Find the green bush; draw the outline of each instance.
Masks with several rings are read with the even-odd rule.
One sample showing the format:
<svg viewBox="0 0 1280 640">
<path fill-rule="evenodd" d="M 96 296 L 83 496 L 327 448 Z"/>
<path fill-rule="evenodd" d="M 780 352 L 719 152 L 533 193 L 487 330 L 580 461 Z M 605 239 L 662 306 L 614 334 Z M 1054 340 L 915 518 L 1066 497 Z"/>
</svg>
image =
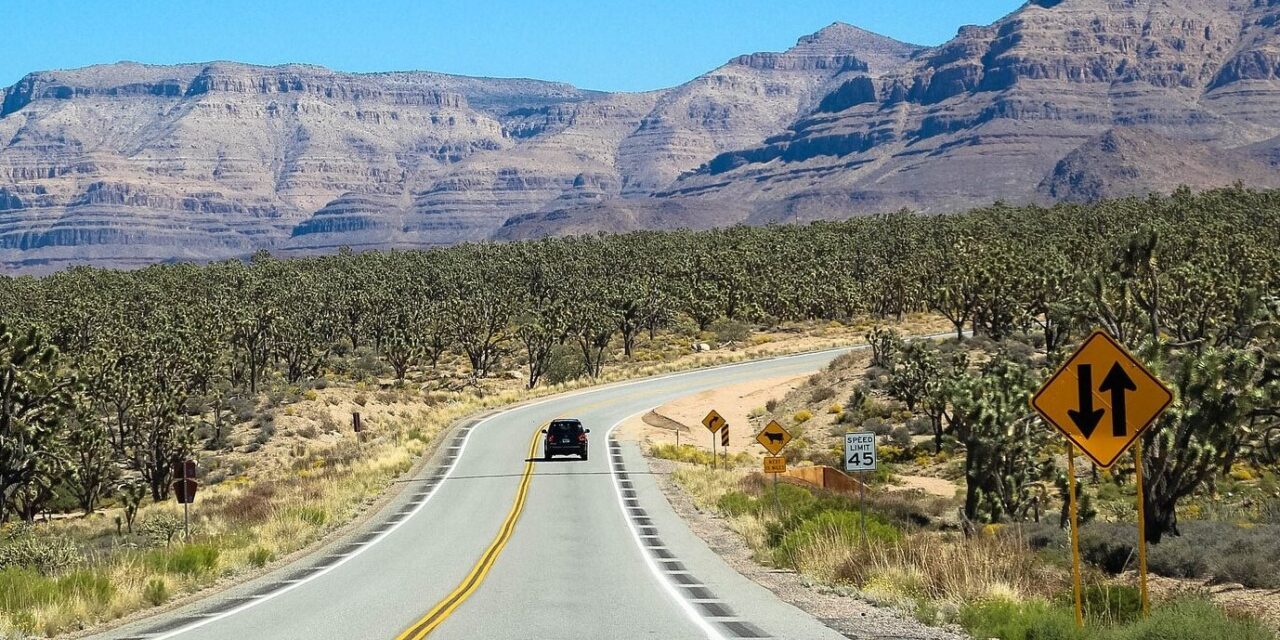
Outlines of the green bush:
<svg viewBox="0 0 1280 640">
<path fill-rule="evenodd" d="M 47 577 L 63 571 L 80 561 L 80 555 L 74 543 L 62 537 L 50 536 L 38 536 L 24 529 L 20 532 L 11 534 L 8 540 L 0 545 L 0 569 L 13 568 L 25 568 L 32 569 Z"/>
<path fill-rule="evenodd" d="M 552 348 L 547 369 L 544 375 L 544 379 L 548 385 L 560 384 L 580 378 L 586 374 L 581 355 L 577 349 L 570 345 L 558 345 Z"/>
<path fill-rule="evenodd" d="M 149 558 L 149 564 L 153 569 L 167 573 L 191 576 L 198 576 L 208 573 L 216 567 L 219 555 L 219 550 L 210 545 L 200 544 L 188 544 L 174 549 L 159 550 L 152 552 Z"/>
<path fill-rule="evenodd" d="M 1154 609 L 1149 618 L 1110 632 L 1102 636 L 1107 640 L 1275 640 L 1275 634 L 1256 621 L 1229 616 L 1212 603 L 1201 600 L 1183 600 L 1169 603 Z"/>
<path fill-rule="evenodd" d="M 1083 640 L 1089 637 L 1075 626 L 1074 616 L 1069 608 L 1051 605 L 1040 601 L 1016 602 L 1005 600 L 991 600 L 963 606 L 959 613 L 959 624 L 975 638 L 997 638 L 1001 640 Z"/>
<path fill-rule="evenodd" d="M 262 547 L 255 547 L 249 554 L 248 560 L 251 566 L 260 568 L 266 565 L 274 558 L 274 554 L 269 550 Z"/>
<path fill-rule="evenodd" d="M 710 330 L 715 334 L 717 342 L 724 344 L 739 343 L 744 341 L 750 335 L 750 327 L 741 321 L 724 318 L 716 321 L 710 326 Z"/>
<path fill-rule="evenodd" d="M 1091 584 L 1084 587 L 1082 594 L 1084 612 L 1092 620 L 1109 624 L 1126 623 L 1139 619 L 1141 612 L 1140 591 L 1135 587 L 1124 585 L 1100 584 Z M 1072 606 L 1073 594 L 1069 591 L 1062 595 L 1062 602 L 1067 606 Z"/>
<path fill-rule="evenodd" d="M 153 578 L 147 582 L 143 592 L 143 599 L 147 602 L 154 606 L 158 606 L 164 603 L 169 599 L 170 595 L 166 582 L 161 578 Z"/>
<path fill-rule="evenodd" d="M 673 444 L 656 444 L 650 450 L 650 455 L 657 458 L 704 465 L 711 465 L 711 456 L 710 452 L 691 445 L 682 445 L 678 447 Z"/>
<path fill-rule="evenodd" d="M 1198 578 L 1208 575 L 1210 571 L 1210 556 L 1211 548 L 1186 536 L 1165 537 L 1159 545 L 1150 545 L 1148 551 L 1148 571 L 1164 576 L 1182 578 Z"/>
<path fill-rule="evenodd" d="M 1080 533 L 1080 552 L 1083 560 L 1113 574 L 1118 574 L 1136 563 L 1137 530 L 1135 525 L 1115 523 L 1097 523 L 1083 528 Z"/>
<path fill-rule="evenodd" d="M 820 538 L 833 538 L 846 545 L 853 546 L 860 543 L 862 534 L 860 514 L 856 512 L 828 510 L 819 512 L 801 521 L 799 525 L 784 534 L 774 550 L 774 562 L 779 565 L 790 565 L 792 559 L 804 548 L 812 544 Z M 901 540 L 901 533 L 896 529 L 875 515 L 868 514 L 865 522 L 867 540 L 873 543 L 892 543 Z"/>
<path fill-rule="evenodd" d="M 176 514 L 165 512 L 157 512 L 149 515 L 140 522 L 137 528 L 138 534 L 151 546 L 167 546 L 184 531 L 183 519 Z"/>
<path fill-rule="evenodd" d="M 58 578 L 47 577 L 32 569 L 11 567 L 0 570 L 0 611 L 13 614 L 56 603 L 77 599 L 98 605 L 106 605 L 114 593 L 114 587 L 105 575 L 91 571 L 76 571 Z"/>
<path fill-rule="evenodd" d="M 723 514 L 734 517 L 743 515 L 749 513 L 756 512 L 759 508 L 759 500 L 740 491 L 730 491 L 720 497 L 717 503 L 717 507 Z"/>
<path fill-rule="evenodd" d="M 1181 536 L 1166 536 L 1159 545 L 1149 545 L 1148 570 L 1160 575 L 1185 578 L 1211 578 L 1216 581 L 1238 583 L 1251 588 L 1280 588 L 1280 564 L 1272 562 L 1259 562 L 1258 558 L 1272 558 L 1280 556 L 1280 527 L 1272 525 L 1241 527 L 1231 523 L 1210 521 L 1190 521 L 1179 524 Z M 1113 574 L 1136 567 L 1137 530 L 1134 524 L 1096 523 L 1083 528 L 1081 534 L 1081 555 L 1087 561 Z"/>
</svg>

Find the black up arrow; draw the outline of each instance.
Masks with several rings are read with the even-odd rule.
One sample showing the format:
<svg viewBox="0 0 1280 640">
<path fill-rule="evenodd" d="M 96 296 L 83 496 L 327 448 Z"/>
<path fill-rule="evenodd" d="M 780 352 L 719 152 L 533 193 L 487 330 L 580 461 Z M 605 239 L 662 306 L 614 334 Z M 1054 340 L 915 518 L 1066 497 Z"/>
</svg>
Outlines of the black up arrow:
<svg viewBox="0 0 1280 640">
<path fill-rule="evenodd" d="M 1125 437 L 1127 433 L 1126 391 L 1136 391 L 1137 387 L 1121 365 L 1117 362 L 1112 367 L 1099 388 L 1103 392 L 1111 391 L 1112 428 L 1114 437 Z"/>
<path fill-rule="evenodd" d="M 1068 411 L 1069 416 L 1086 439 L 1094 432 L 1104 413 L 1103 409 L 1093 409 L 1093 393 L 1092 368 L 1090 364 L 1079 364 L 1077 368 L 1077 373 L 1080 411 L 1072 410 Z"/>
</svg>

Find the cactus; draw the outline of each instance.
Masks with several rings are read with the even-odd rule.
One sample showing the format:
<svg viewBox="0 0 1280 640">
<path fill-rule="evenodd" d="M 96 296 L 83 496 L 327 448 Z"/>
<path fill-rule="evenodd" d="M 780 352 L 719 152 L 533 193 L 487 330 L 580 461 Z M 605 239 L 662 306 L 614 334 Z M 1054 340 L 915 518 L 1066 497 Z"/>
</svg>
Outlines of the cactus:
<svg viewBox="0 0 1280 640">
<path fill-rule="evenodd" d="M 997 353 L 981 370 L 980 375 L 955 379 L 949 388 L 953 411 L 952 430 L 966 449 L 965 467 L 966 487 L 964 514 L 968 520 L 991 522 L 1026 519 L 1042 493 L 1042 484 L 1052 473 L 1052 462 L 1037 455 L 1048 445 L 1049 432 L 1028 410 L 1027 398 L 1035 386 L 1033 376 L 1028 367 Z"/>
</svg>

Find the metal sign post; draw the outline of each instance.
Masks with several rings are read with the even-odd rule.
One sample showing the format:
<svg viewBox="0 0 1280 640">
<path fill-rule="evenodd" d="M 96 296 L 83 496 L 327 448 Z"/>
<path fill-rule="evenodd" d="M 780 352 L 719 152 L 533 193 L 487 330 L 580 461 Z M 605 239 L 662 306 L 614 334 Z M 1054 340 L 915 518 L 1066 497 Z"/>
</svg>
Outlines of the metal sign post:
<svg viewBox="0 0 1280 640">
<path fill-rule="evenodd" d="M 780 515 L 781 509 L 777 487 L 778 475 L 786 471 L 785 458 L 777 456 L 781 451 L 792 439 L 792 435 L 776 421 L 772 421 L 756 435 L 756 441 L 764 447 L 772 457 L 764 457 L 764 473 L 773 473 L 773 490 L 776 510 Z"/>
<path fill-rule="evenodd" d="M 1058 429 L 1068 440 L 1068 485 L 1076 617 L 1077 626 L 1083 626 L 1075 465 L 1076 446 L 1100 468 L 1109 468 L 1128 450 L 1133 449 L 1138 487 L 1138 512 L 1140 593 L 1144 618 L 1148 611 L 1144 498 L 1141 438 L 1173 401 L 1172 392 L 1117 341 L 1104 331 L 1094 331 L 1034 395 L 1030 404 L 1043 420 Z"/>
<path fill-rule="evenodd" d="M 866 522 L 865 493 L 866 486 L 865 473 L 870 472 L 874 473 L 878 465 L 878 459 L 874 432 L 847 432 L 845 436 L 844 467 L 846 472 L 856 473 L 859 485 L 859 503 L 861 534 L 863 544 L 867 545 Z"/>
<path fill-rule="evenodd" d="M 174 478 L 172 485 L 175 497 L 183 506 L 184 539 L 189 541 L 189 504 L 193 502 L 198 486 L 195 480 L 196 472 L 196 464 L 194 460 L 183 460 L 175 458 L 173 462 L 172 474 Z"/>
<path fill-rule="evenodd" d="M 1143 458 L 1142 443 L 1140 438 L 1135 444 L 1133 450 L 1135 465 L 1137 488 L 1137 511 L 1138 547 L 1141 610 L 1144 618 L 1149 615 L 1149 600 L 1147 566 L 1147 545 L 1146 536 Z"/>
<path fill-rule="evenodd" d="M 1072 555 L 1072 568 L 1075 622 L 1078 628 L 1083 628 L 1081 561 L 1079 549 L 1079 537 L 1077 513 L 1077 493 L 1075 469 L 1075 448 L 1072 442 L 1067 441 L 1069 509 L 1070 532 Z"/>
</svg>

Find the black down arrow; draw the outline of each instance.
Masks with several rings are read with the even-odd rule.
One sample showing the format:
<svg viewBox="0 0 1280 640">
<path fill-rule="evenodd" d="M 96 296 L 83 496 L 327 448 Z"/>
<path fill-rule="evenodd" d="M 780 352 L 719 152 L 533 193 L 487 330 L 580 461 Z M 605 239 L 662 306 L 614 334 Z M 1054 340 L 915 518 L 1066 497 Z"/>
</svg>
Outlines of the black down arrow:
<svg viewBox="0 0 1280 640">
<path fill-rule="evenodd" d="M 1069 416 L 1086 439 L 1090 438 L 1097 427 L 1105 411 L 1101 409 L 1094 410 L 1093 405 L 1093 393 L 1092 368 L 1090 364 L 1079 364 L 1077 368 L 1077 373 L 1079 397 L 1079 411 L 1073 410 L 1068 410 Z"/>
</svg>

